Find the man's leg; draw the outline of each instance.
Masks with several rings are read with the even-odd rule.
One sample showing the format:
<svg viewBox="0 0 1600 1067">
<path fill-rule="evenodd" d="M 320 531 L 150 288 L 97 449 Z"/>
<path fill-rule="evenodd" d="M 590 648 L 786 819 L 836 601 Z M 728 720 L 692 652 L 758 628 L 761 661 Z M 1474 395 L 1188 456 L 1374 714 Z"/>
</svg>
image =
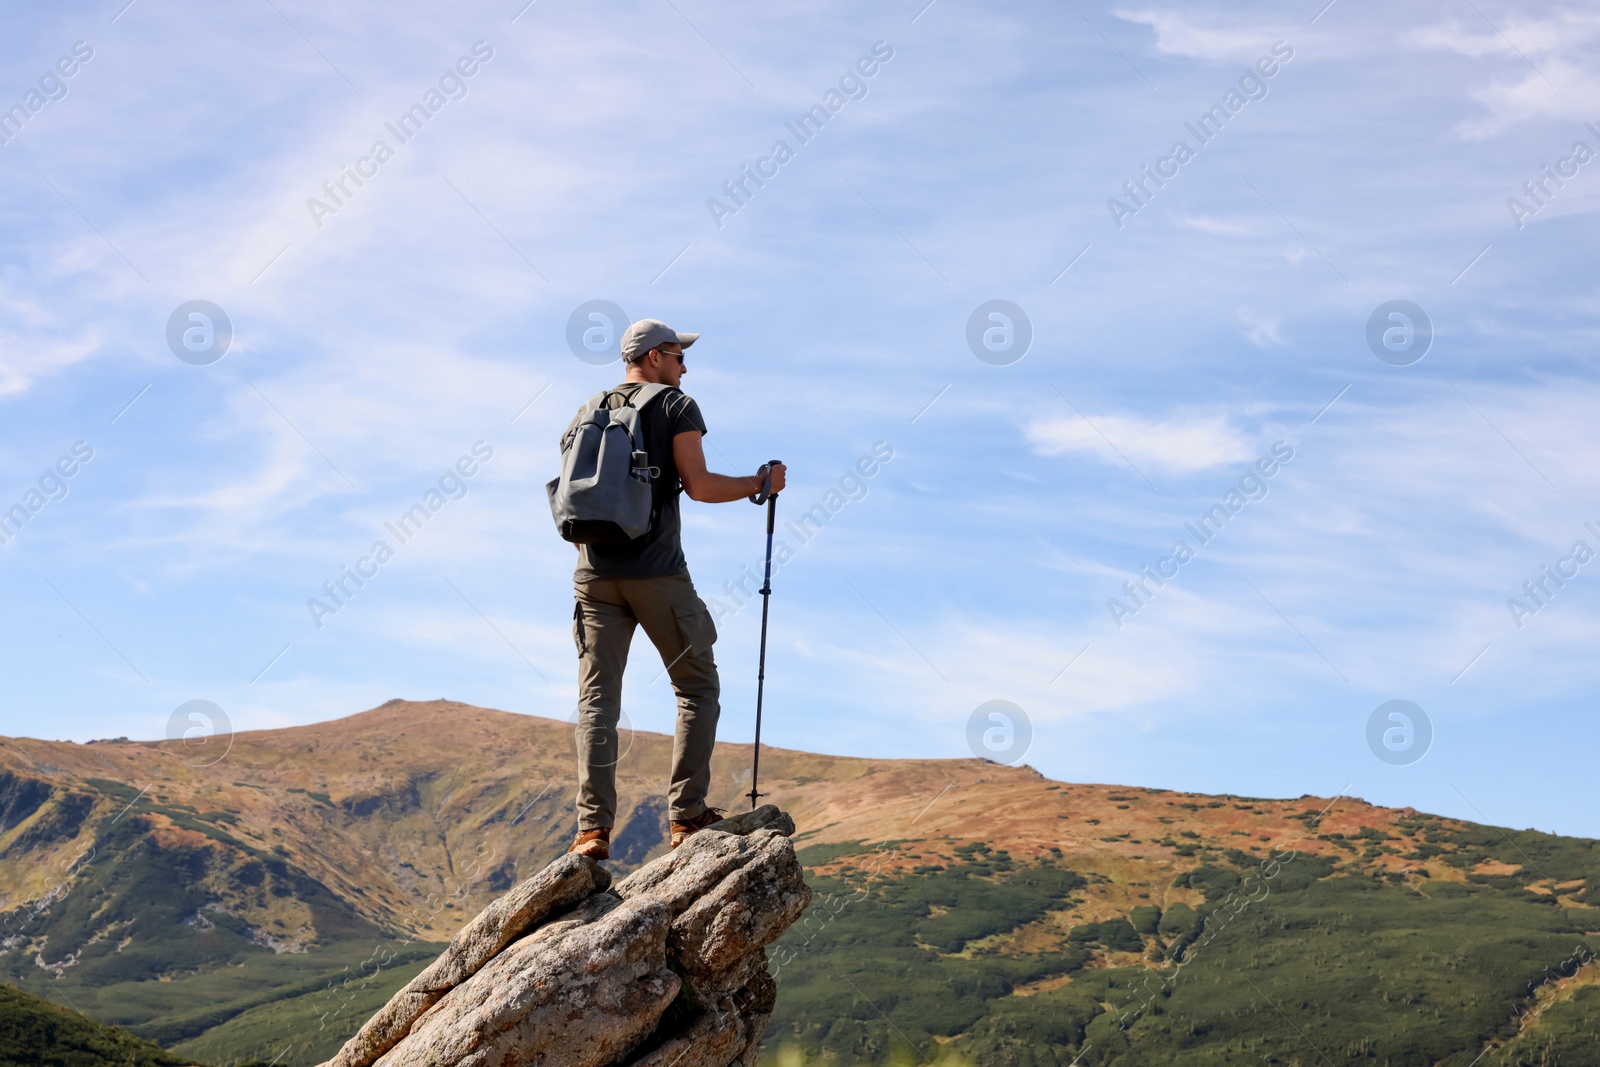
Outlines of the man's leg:
<svg viewBox="0 0 1600 1067">
<path fill-rule="evenodd" d="M 619 580 L 627 601 L 662 657 L 677 698 L 678 710 L 668 800 L 668 820 L 687 821 L 701 817 L 706 811 L 706 796 L 710 787 L 710 764 L 720 710 L 720 684 L 711 648 L 717 637 L 710 610 L 696 594 L 688 574 L 667 577 Z"/>
<path fill-rule="evenodd" d="M 617 733 L 623 675 L 636 620 L 611 580 L 577 583 L 573 633 L 579 655 L 579 691 L 576 739 L 578 759 L 578 786 L 577 807 L 580 831 L 614 826 L 616 801 L 615 774 L 619 754 Z"/>
</svg>

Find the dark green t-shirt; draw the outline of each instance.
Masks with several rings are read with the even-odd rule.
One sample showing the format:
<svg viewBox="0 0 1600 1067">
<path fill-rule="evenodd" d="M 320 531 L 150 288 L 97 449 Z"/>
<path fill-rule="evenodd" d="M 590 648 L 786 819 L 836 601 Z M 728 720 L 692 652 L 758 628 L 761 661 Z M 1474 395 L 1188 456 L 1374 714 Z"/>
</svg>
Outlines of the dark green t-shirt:
<svg viewBox="0 0 1600 1067">
<path fill-rule="evenodd" d="M 647 534 L 621 545 L 581 545 L 575 580 L 654 577 L 683 573 L 687 567 L 681 544 L 679 498 L 682 488 L 673 452 L 673 438 L 679 433 L 691 431 L 708 432 L 697 403 L 677 388 L 668 388 L 644 410 L 641 421 L 645 447 L 651 465 L 659 468 L 659 476 L 652 482 L 652 522 Z M 624 383 L 612 391 L 632 399 L 641 383 Z M 624 400 L 614 394 L 608 401 L 610 407 L 621 407 Z"/>
</svg>

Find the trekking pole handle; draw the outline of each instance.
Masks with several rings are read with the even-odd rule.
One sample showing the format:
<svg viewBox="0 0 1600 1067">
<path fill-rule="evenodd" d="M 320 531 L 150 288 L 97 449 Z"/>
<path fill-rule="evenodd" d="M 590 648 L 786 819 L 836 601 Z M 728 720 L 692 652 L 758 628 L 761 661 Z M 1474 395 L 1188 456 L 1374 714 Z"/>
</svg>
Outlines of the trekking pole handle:
<svg viewBox="0 0 1600 1067">
<path fill-rule="evenodd" d="M 762 478 L 762 486 L 758 492 L 748 497 L 751 502 L 758 505 L 765 504 L 769 499 L 778 495 L 771 492 L 771 467 L 782 463 L 782 460 L 774 459 L 763 465 L 758 471 L 758 476 Z"/>
</svg>

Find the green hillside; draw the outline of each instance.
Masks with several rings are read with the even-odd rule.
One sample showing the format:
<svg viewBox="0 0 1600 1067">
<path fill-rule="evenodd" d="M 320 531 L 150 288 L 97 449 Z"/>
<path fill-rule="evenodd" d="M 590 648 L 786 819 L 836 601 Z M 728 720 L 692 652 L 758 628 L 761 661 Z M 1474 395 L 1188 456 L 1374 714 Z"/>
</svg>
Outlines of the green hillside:
<svg viewBox="0 0 1600 1067">
<path fill-rule="evenodd" d="M 886 873 L 888 856 L 913 847 L 927 860 L 931 842 L 852 850 L 826 845 L 801 854 L 830 873 L 813 875 L 814 908 L 771 952 L 780 992 L 763 1065 L 949 1062 L 1027 1067 L 1362 1063 L 1395 1067 L 1600 1067 L 1600 935 L 1594 910 L 1559 903 L 1567 893 L 1591 900 L 1600 890 L 1600 854 L 1594 843 L 1529 832 L 1447 829 L 1418 817 L 1390 841 L 1362 841 L 1373 853 L 1445 855 L 1461 871 L 1532 865 L 1563 893 L 1529 891 L 1522 877 L 1468 872 L 1462 882 L 1366 873 L 1321 857 L 1201 846 L 1203 865 L 1179 878 L 1204 896 L 1199 906 L 1141 907 L 1092 923 L 1051 925 L 1051 915 L 1071 908 L 1088 881 L 1053 860 L 1027 865 L 981 846 L 955 847 L 950 862 L 920 864 L 910 876 Z"/>
<path fill-rule="evenodd" d="M 300 987 L 285 987 L 280 996 L 245 1007 L 197 1036 L 168 1046 L 174 1052 L 217 1067 L 238 1067 L 253 1062 L 311 1066 L 331 1058 L 349 1037 L 397 991 L 428 964 L 445 945 L 429 945 L 425 958 L 377 971 L 371 954 L 351 969 L 307 992 Z M 203 988 L 196 988 L 190 996 L 203 996 Z"/>
<path fill-rule="evenodd" d="M 287 1030 L 299 1043 L 316 1034 L 324 1038 L 306 1046 L 331 1051 L 391 992 L 433 958 L 443 946 L 387 932 L 355 916 L 350 906 L 276 856 L 254 851 L 202 820 L 195 841 L 154 832 L 147 801 L 121 814 L 89 822 L 82 831 L 93 834 L 92 860 L 75 865 L 71 892 L 0 916 L 0 967 L 6 980 L 41 997 L 68 1002 L 94 1017 L 170 1048 L 219 1028 L 252 1009 L 263 1009 L 271 1025 L 228 1029 L 235 1039 L 181 1053 L 221 1064 L 274 1059 L 290 1042 L 273 1040 Z M 285 900 L 304 907 L 318 938 L 300 951 L 282 951 L 269 932 L 251 928 L 230 905 L 250 894 L 261 898 L 263 911 Z M 231 890 L 232 901 L 216 892 L 219 881 Z M 284 1015 L 286 1001 L 299 1005 L 295 1016 Z M 305 1049 L 296 1062 L 315 1063 Z"/>
<path fill-rule="evenodd" d="M 180 1067 L 191 1062 L 116 1028 L 102 1024 L 5 984 L 0 984 L 0 1067 Z"/>
</svg>

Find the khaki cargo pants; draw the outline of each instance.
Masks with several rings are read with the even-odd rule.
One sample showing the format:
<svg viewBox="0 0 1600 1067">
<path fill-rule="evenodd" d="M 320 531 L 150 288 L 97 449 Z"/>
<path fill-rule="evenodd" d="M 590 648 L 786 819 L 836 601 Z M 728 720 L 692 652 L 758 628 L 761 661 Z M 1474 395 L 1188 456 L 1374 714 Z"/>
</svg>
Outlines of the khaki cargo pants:
<svg viewBox="0 0 1600 1067">
<path fill-rule="evenodd" d="M 686 573 L 661 577 L 583 581 L 575 583 L 574 637 L 579 656 L 578 727 L 576 733 L 579 773 L 577 805 L 580 830 L 615 826 L 616 774 L 619 757 L 617 727 L 620 713 L 623 675 L 634 630 L 639 624 L 659 652 L 677 698 L 678 710 L 668 796 L 670 820 L 688 820 L 704 814 L 710 781 L 710 764 L 719 714 L 720 684 L 711 648 L 717 637 L 711 614 Z"/>
</svg>

